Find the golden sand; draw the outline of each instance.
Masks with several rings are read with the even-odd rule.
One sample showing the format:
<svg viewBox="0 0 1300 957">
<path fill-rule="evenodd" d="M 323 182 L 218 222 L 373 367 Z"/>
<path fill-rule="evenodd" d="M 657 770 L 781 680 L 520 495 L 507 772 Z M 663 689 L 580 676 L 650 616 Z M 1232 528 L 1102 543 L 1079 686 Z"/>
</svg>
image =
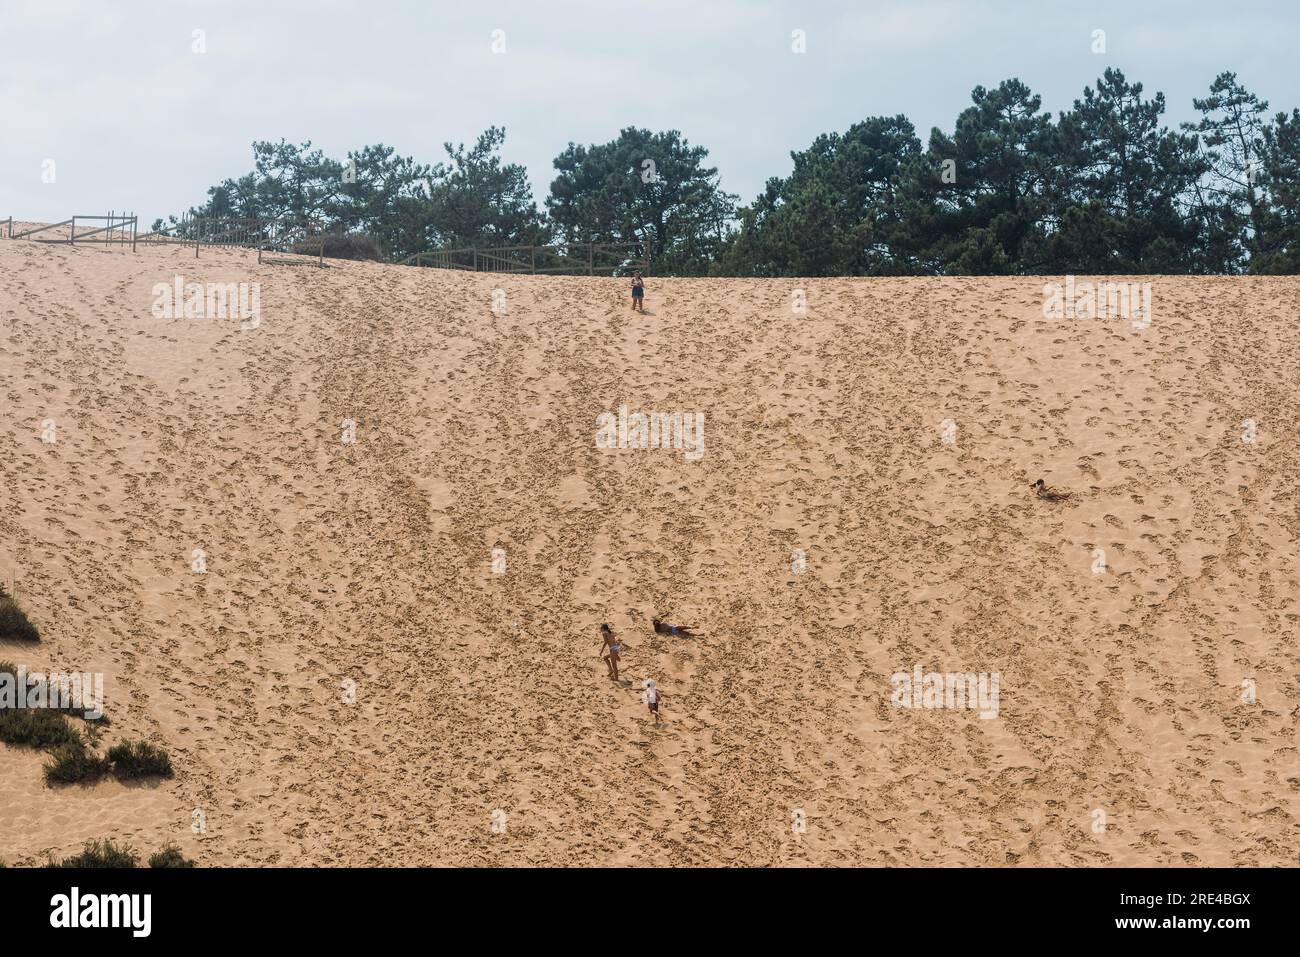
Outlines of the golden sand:
<svg viewBox="0 0 1300 957">
<path fill-rule="evenodd" d="M 1276 865 L 1300 863 L 1296 534 L 1300 523 L 1300 280 L 1153 277 L 1153 322 L 1043 319 L 1043 279 L 647 280 L 647 313 L 631 315 L 623 279 L 486 275 L 339 262 L 324 270 L 262 265 L 247 250 L 111 249 L 0 242 L 0 579 L 12 579 L 45 640 L 32 648 L 0 644 L 0 660 L 106 674 L 107 743 L 141 736 L 169 749 L 178 775 L 162 784 L 45 788 L 38 753 L 0 745 L 0 859 L 19 864 L 111 836 L 149 852 L 171 839 L 202 865 Z M 596 417 L 619 408 L 705 413 L 705 452 L 596 448 Z M 1000 673 L 999 714 L 893 708 L 891 674 L 925 670 Z M 260 283 L 261 323 L 153 318 L 152 287 L 184 281 Z M 602 620 L 622 638 L 625 687 L 611 683 L 597 655 Z M 639 698 L 642 679 L 655 678 L 667 701 L 658 731 Z M 652 634 L 654 613 L 706 632 L 692 642 Z M 1029 485 L 1038 477 L 1075 494 L 1064 503 L 1038 501 Z M 806 290 L 807 315 L 792 313 L 792 289 Z"/>
</svg>

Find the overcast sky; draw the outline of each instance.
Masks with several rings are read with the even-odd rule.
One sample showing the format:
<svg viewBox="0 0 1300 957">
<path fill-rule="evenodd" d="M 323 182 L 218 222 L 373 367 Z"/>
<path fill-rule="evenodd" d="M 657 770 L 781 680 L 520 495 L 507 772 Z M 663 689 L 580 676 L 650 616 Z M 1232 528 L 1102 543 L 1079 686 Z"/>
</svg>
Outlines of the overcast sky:
<svg viewBox="0 0 1300 957">
<path fill-rule="evenodd" d="M 1056 113 L 1065 108 L 1110 65 L 1167 96 L 1169 124 L 1192 118 L 1192 103 L 1220 71 L 1231 70 L 1276 111 L 1300 106 L 1300 0 L 1131 0 L 1068 3 L 1051 0 L 865 0 L 837 3 L 724 0 L 396 2 L 248 0 L 0 0 L 0 217 L 48 221 L 125 209 L 137 211 L 143 223 L 204 201 L 209 185 L 251 171 L 253 140 L 311 141 L 334 158 L 379 141 L 426 163 L 441 160 L 443 141 L 470 142 L 490 124 L 506 127 L 505 159 L 527 165 L 540 207 L 552 176 L 551 161 L 569 142 L 608 142 L 624 126 L 680 130 L 691 143 L 708 147 L 725 189 L 750 202 L 769 176 L 789 173 L 789 152 L 871 115 L 905 113 L 925 140 L 932 125 L 949 129 L 974 88 L 1017 75 Z M 1106 53 L 1092 53 L 1093 30 L 1105 30 Z M 793 30 L 805 31 L 806 53 L 792 53 Z M 195 30 L 205 31 L 206 53 L 193 52 Z M 55 183 L 41 181 L 45 161 L 54 160 Z M 504 32 L 504 53 L 493 53 L 493 32 Z"/>
</svg>

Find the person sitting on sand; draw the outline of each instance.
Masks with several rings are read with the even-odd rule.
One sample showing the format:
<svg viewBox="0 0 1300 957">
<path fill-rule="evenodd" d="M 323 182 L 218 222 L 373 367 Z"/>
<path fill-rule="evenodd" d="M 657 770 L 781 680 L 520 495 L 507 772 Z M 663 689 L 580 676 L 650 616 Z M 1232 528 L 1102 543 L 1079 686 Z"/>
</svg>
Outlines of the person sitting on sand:
<svg viewBox="0 0 1300 957">
<path fill-rule="evenodd" d="M 605 658 L 609 671 L 611 680 L 618 681 L 618 674 L 619 654 L 621 650 L 621 645 L 615 637 L 607 623 L 603 623 L 600 628 L 602 644 L 599 656 Z"/>
<path fill-rule="evenodd" d="M 644 302 L 644 282 L 639 272 L 634 272 L 632 284 L 632 307 L 634 311 L 644 312 L 643 304 Z"/>
<path fill-rule="evenodd" d="M 645 679 L 643 683 L 644 691 L 642 697 L 654 719 L 656 728 L 660 723 L 660 708 L 664 696 L 659 692 L 656 682 L 652 679 Z"/>
<path fill-rule="evenodd" d="M 1061 501 L 1071 498 L 1071 492 L 1063 491 L 1046 485 L 1043 479 L 1039 478 L 1034 484 L 1035 492 L 1038 498 L 1049 501 Z"/>
</svg>

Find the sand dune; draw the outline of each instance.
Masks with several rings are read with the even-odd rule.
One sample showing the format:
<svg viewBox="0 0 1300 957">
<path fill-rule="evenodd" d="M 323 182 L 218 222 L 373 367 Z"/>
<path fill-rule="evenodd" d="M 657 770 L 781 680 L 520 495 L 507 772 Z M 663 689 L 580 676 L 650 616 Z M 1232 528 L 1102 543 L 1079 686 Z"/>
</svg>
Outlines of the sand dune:
<svg viewBox="0 0 1300 957">
<path fill-rule="evenodd" d="M 46 639 L 34 649 L 0 645 L 0 659 L 106 673 L 110 739 L 145 736 L 171 751 L 177 779 L 145 787 L 43 788 L 38 755 L 0 745 L 0 858 L 18 864 L 110 835 L 150 850 L 171 839 L 203 865 L 727 865 L 1293 865 L 1300 862 L 1297 678 L 1300 283 L 1293 279 L 1155 277 L 1151 328 L 1116 320 L 1044 320 L 1042 278 L 758 281 L 649 279 L 647 315 L 629 314 L 621 279 L 479 275 L 340 262 L 325 270 L 262 265 L 247 251 L 128 250 L 0 242 L 0 577 L 11 578 Z M 1000 673 L 1000 713 L 893 708 L 890 675 L 913 669 Z M 619 409 L 706 413 L 706 452 L 596 448 L 596 416 Z M 261 323 L 153 318 L 151 289 L 179 274 L 187 281 L 260 283 Z M 614 686 L 597 656 L 601 620 L 623 637 L 626 686 Z M 656 678 L 667 698 L 664 728 L 653 730 L 639 696 L 642 678 Z M 697 642 L 653 636 L 648 618 L 657 612 L 706 632 Z M 1076 493 L 1068 503 L 1039 502 L 1028 487 L 1037 476 Z M 807 290 L 807 316 L 791 313 L 793 288 Z M 207 574 L 191 572 L 193 550 L 206 552 Z M 57 443 L 41 442 L 43 421 L 57 423 Z M 206 833 L 191 833 L 193 809 L 205 812 Z M 506 572 L 493 573 L 493 548 L 505 549 Z"/>
</svg>

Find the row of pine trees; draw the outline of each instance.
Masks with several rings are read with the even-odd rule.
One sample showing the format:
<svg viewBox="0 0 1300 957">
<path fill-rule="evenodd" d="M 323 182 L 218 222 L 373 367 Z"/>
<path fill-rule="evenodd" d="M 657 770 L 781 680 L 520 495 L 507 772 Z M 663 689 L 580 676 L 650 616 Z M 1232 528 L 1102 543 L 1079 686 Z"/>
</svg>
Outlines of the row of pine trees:
<svg viewBox="0 0 1300 957">
<path fill-rule="evenodd" d="M 769 179 L 763 192 L 747 205 L 723 190 L 706 148 L 688 143 L 679 133 L 627 128 L 608 144 L 570 145 L 553 161 L 555 176 L 540 210 L 523 166 L 502 161 L 505 130 L 491 126 L 471 148 L 446 143 L 446 159 L 430 166 L 378 144 L 333 161 L 308 144 L 254 143 L 255 171 L 212 187 L 207 202 L 186 212 L 196 217 L 313 217 L 340 231 L 367 234 L 394 261 L 431 248 L 631 241 L 642 245 L 658 275 L 785 276 L 1028 274 L 1292 274 L 1300 272 L 1300 110 L 1270 114 L 1268 105 L 1224 72 L 1194 104 L 1200 121 L 1172 129 L 1163 122 L 1165 100 L 1111 68 L 1066 111 L 1054 116 L 1041 108 L 1041 98 L 1016 78 L 974 92 L 950 133 L 934 128 L 924 144 L 906 116 L 870 117 L 792 154 L 792 172 Z"/>
</svg>

